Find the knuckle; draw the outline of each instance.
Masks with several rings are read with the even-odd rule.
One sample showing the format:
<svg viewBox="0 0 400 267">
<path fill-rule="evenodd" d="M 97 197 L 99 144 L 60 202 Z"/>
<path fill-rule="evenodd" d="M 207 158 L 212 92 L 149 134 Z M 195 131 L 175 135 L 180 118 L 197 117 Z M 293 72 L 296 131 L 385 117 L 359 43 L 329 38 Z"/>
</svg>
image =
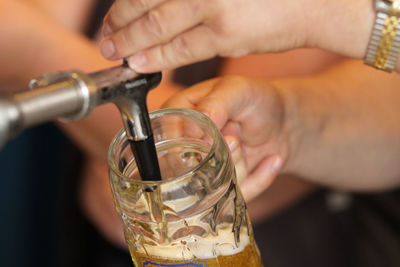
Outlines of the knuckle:
<svg viewBox="0 0 400 267">
<path fill-rule="evenodd" d="M 122 2 L 121 1 L 119 2 L 115 2 L 115 3 L 111 8 L 106 17 L 106 19 L 108 23 L 113 30 L 116 30 L 126 25 L 127 21 L 128 15 L 126 7 L 124 7 Z"/>
<path fill-rule="evenodd" d="M 193 50 L 191 46 L 190 45 L 190 41 L 184 35 L 180 35 L 173 39 L 172 42 L 173 51 L 175 51 L 180 58 L 191 60 L 196 58 Z"/>
<path fill-rule="evenodd" d="M 155 39 L 162 42 L 165 34 L 165 31 L 164 24 L 162 20 L 162 15 L 160 11 L 155 9 L 153 9 L 147 13 L 147 17 L 145 21 L 145 25 L 148 31 L 152 34 Z"/>
<path fill-rule="evenodd" d="M 232 88 L 233 91 L 238 95 L 246 95 L 246 93 L 250 91 L 248 90 L 253 90 L 253 87 L 250 81 L 249 77 L 233 74 L 235 75 L 227 75 L 222 77 L 218 82 L 218 86 L 220 86 L 226 88 Z"/>
<path fill-rule="evenodd" d="M 130 4 L 131 4 L 133 8 L 137 8 L 143 10 L 147 10 L 149 6 L 149 0 L 128 0 Z"/>
<path fill-rule="evenodd" d="M 120 26 L 119 16 L 119 11 L 114 6 L 110 11 L 108 16 L 107 17 L 107 22 L 113 30 L 114 29 Z"/>
<path fill-rule="evenodd" d="M 174 62 L 173 57 L 174 59 L 174 55 L 170 55 L 169 51 L 167 48 L 167 46 L 161 46 L 159 50 L 158 48 L 158 54 L 157 58 L 159 61 L 160 65 L 165 66 L 169 66 Z"/>
<path fill-rule="evenodd" d="M 226 84 L 231 85 L 229 84 L 234 84 L 236 85 L 235 87 L 237 91 L 240 88 L 246 88 L 248 85 L 248 79 L 245 77 L 241 75 L 234 74 L 232 75 L 227 75 L 221 78 L 220 83 L 222 84 Z"/>
<path fill-rule="evenodd" d="M 115 47 L 118 52 L 123 55 L 125 55 L 133 46 L 133 39 L 131 31 L 128 29 L 126 30 L 121 30 L 119 33 L 119 37 L 115 43 Z"/>
</svg>

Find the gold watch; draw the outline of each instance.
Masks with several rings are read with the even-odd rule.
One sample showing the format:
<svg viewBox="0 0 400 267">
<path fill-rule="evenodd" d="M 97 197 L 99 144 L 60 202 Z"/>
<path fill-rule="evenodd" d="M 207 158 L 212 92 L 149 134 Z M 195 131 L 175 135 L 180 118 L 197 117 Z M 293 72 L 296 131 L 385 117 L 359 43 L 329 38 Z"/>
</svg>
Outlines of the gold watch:
<svg viewBox="0 0 400 267">
<path fill-rule="evenodd" d="M 367 49 L 366 55 L 364 60 L 365 64 L 372 66 L 378 69 L 390 72 L 396 67 L 396 63 L 398 59 L 398 55 L 400 50 L 400 25 L 399 21 L 400 15 L 400 0 L 375 0 L 376 19 L 369 43 Z"/>
</svg>

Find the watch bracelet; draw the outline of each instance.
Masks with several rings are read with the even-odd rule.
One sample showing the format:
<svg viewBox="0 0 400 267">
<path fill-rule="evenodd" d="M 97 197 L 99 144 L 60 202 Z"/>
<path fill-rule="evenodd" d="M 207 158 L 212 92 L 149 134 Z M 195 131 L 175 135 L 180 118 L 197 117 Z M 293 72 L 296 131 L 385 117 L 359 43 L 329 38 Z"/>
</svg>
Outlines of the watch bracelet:
<svg viewBox="0 0 400 267">
<path fill-rule="evenodd" d="M 365 63 L 379 69 L 391 72 L 396 66 L 399 50 L 400 52 L 400 27 L 399 18 L 394 14 L 388 14 L 381 12 L 377 12 L 376 21 L 373 29 L 365 58 Z"/>
</svg>

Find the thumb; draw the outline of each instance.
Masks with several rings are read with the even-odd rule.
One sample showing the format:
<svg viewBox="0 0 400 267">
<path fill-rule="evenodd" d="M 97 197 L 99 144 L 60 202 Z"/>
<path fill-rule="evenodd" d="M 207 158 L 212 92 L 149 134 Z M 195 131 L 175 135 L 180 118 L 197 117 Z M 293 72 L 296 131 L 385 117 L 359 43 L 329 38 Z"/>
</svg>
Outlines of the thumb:
<svg viewBox="0 0 400 267">
<path fill-rule="evenodd" d="M 267 189 L 272 183 L 274 179 L 279 172 L 282 166 L 282 159 L 279 155 L 276 155 L 265 158 L 256 168 L 240 185 L 241 190 L 243 195 L 246 202 L 249 202 L 255 198 Z"/>
</svg>

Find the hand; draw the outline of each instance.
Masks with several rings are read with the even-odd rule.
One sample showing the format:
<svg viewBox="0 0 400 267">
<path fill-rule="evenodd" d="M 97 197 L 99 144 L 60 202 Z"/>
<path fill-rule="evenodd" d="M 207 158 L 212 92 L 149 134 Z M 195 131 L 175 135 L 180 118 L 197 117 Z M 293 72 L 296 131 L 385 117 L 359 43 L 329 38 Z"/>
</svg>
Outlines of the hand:
<svg viewBox="0 0 400 267">
<path fill-rule="evenodd" d="M 107 59 L 117 59 L 130 56 L 129 61 L 131 67 L 141 72 L 152 72 L 177 67 L 217 56 L 228 57 L 237 57 L 252 53 L 262 53 L 283 51 L 300 47 L 316 47 L 338 53 L 349 57 L 358 58 L 364 57 L 374 19 L 373 5 L 370 0 L 349 1 L 345 0 L 282 0 L 278 1 L 268 0 L 214 0 L 210 1 L 202 0 L 116 0 L 105 19 L 103 33 L 106 37 L 103 41 L 101 51 Z"/>
<path fill-rule="evenodd" d="M 262 81 L 238 76 L 232 76 L 208 81 L 192 87 L 174 96 L 166 102 L 165 107 L 180 107 L 196 109 L 206 114 L 213 120 L 224 135 L 229 137 L 228 142 L 232 151 L 235 164 L 238 172 L 239 180 L 244 197 L 248 201 L 260 194 L 269 186 L 287 158 L 289 153 L 284 113 L 284 107 L 279 92 Z M 243 180 L 239 178 L 245 176 L 248 171 L 248 177 Z"/>
<path fill-rule="evenodd" d="M 251 53 L 256 53 L 280 51 L 302 46 L 304 45 L 306 32 L 304 10 L 308 1 L 302 0 L 298 1 L 286 0 L 279 1 L 265 0 L 214 0 L 210 1 L 202 0 L 117 0 L 105 18 L 105 24 L 103 32 L 107 37 L 103 42 L 102 51 L 103 55 L 110 59 L 117 59 L 133 55 L 130 59 L 130 65 L 140 72 L 150 72 L 183 65 L 217 56 L 234 57 L 242 56 Z"/>
</svg>

